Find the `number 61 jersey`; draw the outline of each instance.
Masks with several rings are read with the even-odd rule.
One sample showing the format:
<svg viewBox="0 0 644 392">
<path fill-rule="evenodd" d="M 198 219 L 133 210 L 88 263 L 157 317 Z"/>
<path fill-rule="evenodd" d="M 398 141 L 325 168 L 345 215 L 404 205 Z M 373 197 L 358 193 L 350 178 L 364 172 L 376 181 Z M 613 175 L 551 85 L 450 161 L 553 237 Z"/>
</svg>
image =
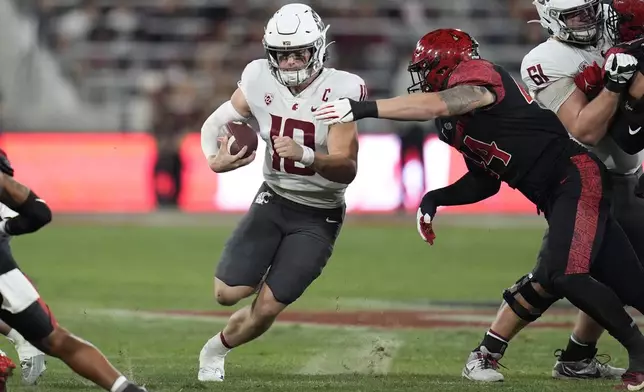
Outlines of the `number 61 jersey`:
<svg viewBox="0 0 644 392">
<path fill-rule="evenodd" d="M 521 69 L 522 78 L 530 93 L 540 105 L 556 113 L 574 92 L 578 89 L 585 93 L 589 101 L 595 98 L 603 88 L 603 81 L 600 75 L 591 77 L 585 72 L 596 67 L 600 70 L 604 63 L 603 52 L 610 48 L 610 43 L 603 41 L 596 47 L 580 48 L 551 38 L 532 49 L 523 59 Z M 594 146 L 585 146 L 597 155 L 609 170 L 621 174 L 631 174 L 636 172 L 642 164 L 643 153 L 632 155 L 625 153 L 615 142 L 611 137 L 604 137 Z M 611 128 L 619 123 L 614 121 Z"/>
<path fill-rule="evenodd" d="M 564 161 L 560 159 L 586 151 L 570 138 L 563 125 L 552 111 L 541 108 L 519 84 L 503 68 L 485 60 L 471 60 L 459 64 L 449 77 L 447 88 L 451 88 L 459 85 L 476 86 L 484 86 L 495 95 L 496 101 L 490 106 L 478 109 L 464 115 L 448 118 L 438 119 L 436 124 L 441 139 L 455 148 L 465 157 L 468 168 L 482 170 L 522 192 L 529 199 L 535 203 L 539 202 L 539 195 L 544 193 L 556 166 Z"/>
<path fill-rule="evenodd" d="M 266 151 L 263 172 L 265 181 L 279 195 L 295 202 L 318 208 L 334 208 L 344 204 L 344 195 L 347 185 L 330 181 L 322 177 L 312 169 L 292 160 L 280 158 L 273 148 L 272 137 L 277 136 L 291 137 L 296 142 L 323 154 L 328 154 L 327 139 L 329 127 L 314 119 L 312 114 L 322 103 L 345 97 L 357 100 L 365 100 L 367 93 L 364 81 L 356 75 L 331 68 L 324 68 L 305 90 L 294 96 L 288 88 L 278 82 L 273 76 L 266 59 L 259 59 L 248 64 L 244 70 L 238 85 L 243 93 L 260 128 L 260 136 L 266 143 Z"/>
</svg>

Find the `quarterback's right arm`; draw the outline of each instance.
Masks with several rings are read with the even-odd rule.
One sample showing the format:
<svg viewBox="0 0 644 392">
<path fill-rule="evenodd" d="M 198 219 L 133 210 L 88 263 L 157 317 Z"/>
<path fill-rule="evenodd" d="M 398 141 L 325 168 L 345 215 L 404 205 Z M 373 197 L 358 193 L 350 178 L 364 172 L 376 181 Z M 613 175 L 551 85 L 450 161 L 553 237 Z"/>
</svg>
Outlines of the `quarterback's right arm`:
<svg viewBox="0 0 644 392">
<path fill-rule="evenodd" d="M 208 161 L 209 167 L 216 172 L 222 172 L 224 169 L 221 164 L 223 160 L 218 158 L 219 155 L 227 153 L 226 147 L 223 143 L 219 143 L 221 138 L 226 136 L 225 126 L 228 122 L 235 121 L 246 121 L 251 115 L 251 110 L 241 89 L 238 87 L 232 95 L 230 100 L 219 106 L 205 121 L 201 129 L 201 144 L 203 152 Z"/>
<path fill-rule="evenodd" d="M 261 61 L 257 60 L 249 63 L 244 69 L 238 83 L 238 87 L 232 95 L 230 100 L 224 103 L 212 113 L 204 123 L 201 130 L 201 143 L 203 152 L 207 159 L 210 168 L 217 173 L 229 171 L 250 163 L 254 158 L 254 154 L 246 158 L 242 158 L 246 149 L 235 156 L 230 155 L 226 146 L 227 138 L 227 133 L 224 127 L 230 121 L 247 121 L 252 114 L 252 110 L 248 99 L 252 86 L 256 84 L 261 73 L 262 65 Z"/>
</svg>

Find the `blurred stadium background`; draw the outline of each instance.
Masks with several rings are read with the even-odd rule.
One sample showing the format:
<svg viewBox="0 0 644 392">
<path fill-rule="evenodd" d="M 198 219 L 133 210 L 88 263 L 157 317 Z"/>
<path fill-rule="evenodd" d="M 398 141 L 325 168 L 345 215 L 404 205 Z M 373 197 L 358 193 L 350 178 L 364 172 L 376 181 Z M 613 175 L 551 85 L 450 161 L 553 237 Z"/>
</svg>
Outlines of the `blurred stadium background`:
<svg viewBox="0 0 644 392">
<path fill-rule="evenodd" d="M 240 0 L 4 0 L 0 2 L 0 34 L 3 38 L 0 57 L 1 124 L 5 146 L 24 179 L 45 194 L 58 212 L 149 212 L 163 206 L 187 211 L 244 211 L 261 179 L 260 158 L 248 168 L 220 177 L 209 173 L 199 150 L 198 133 L 203 120 L 230 96 L 246 63 L 264 55 L 261 41 L 265 21 L 286 1 Z M 523 55 L 544 36 L 540 25 L 525 23 L 536 16 L 529 0 L 465 0 L 443 1 L 415 0 L 309 1 L 331 27 L 329 41 L 333 41 L 329 65 L 357 73 L 366 80 L 372 99 L 405 92 L 410 80 L 405 68 L 417 38 L 429 30 L 441 27 L 460 27 L 472 33 L 481 43 L 483 55 L 516 73 Z M 444 186 L 463 172 L 462 160 L 433 138 L 433 124 L 362 120 L 361 174 L 349 190 L 349 211 L 390 212 L 414 209 L 424 189 Z M 505 213 L 532 212 L 524 202 L 503 192 L 493 202 L 451 211 L 458 212 L 483 211 Z M 43 166 L 67 175 L 65 182 L 42 171 Z M 111 191 L 126 186 L 128 191 L 118 195 Z"/>
<path fill-rule="evenodd" d="M 0 0 L 0 146 L 8 152 L 18 179 L 30 186 L 54 208 L 54 223 L 37 234 L 13 239 L 16 256 L 64 324 L 98 345 L 130 377 L 147 384 L 151 391 L 201 391 L 208 388 L 196 383 L 197 354 L 204 342 L 221 328 L 225 316 L 212 300 L 212 273 L 217 257 L 237 218 L 250 204 L 261 179 L 262 145 L 253 165 L 221 176 L 208 171 L 198 140 L 202 121 L 231 94 L 247 61 L 264 56 L 261 39 L 265 22 L 285 1 L 243 0 Z M 360 126 L 361 142 L 359 175 L 347 192 L 349 219 L 326 271 L 284 319 L 297 321 L 296 312 L 308 312 L 303 325 L 281 324 L 264 338 L 229 355 L 226 390 L 316 390 L 377 391 L 430 389 L 435 391 L 490 390 L 487 386 L 464 385 L 459 376 L 463 362 L 493 317 L 502 290 L 531 269 L 541 239 L 543 222 L 523 196 L 504 187 L 497 196 L 476 205 L 451 208 L 441 213 L 437 244 L 430 249 L 418 239 L 412 217 L 423 192 L 454 182 L 465 170 L 462 158 L 436 139 L 432 124 L 362 120 Z M 545 36 L 539 24 L 525 24 L 536 15 L 529 0 L 302 0 L 313 6 L 330 26 L 331 66 L 358 73 L 366 80 L 372 99 L 405 92 L 409 81 L 405 65 L 419 36 L 436 27 L 458 27 L 472 33 L 480 42 L 483 55 L 517 73 L 522 57 Z M 557 384 L 548 379 L 553 351 L 566 342 L 573 315 L 564 309 L 544 318 L 543 328 L 529 328 L 508 352 L 505 391 L 606 391 L 610 383 Z M 48 391 L 94 391 L 53 360 L 39 388 Z M 308 328 L 322 310 L 331 324 L 361 324 L 361 328 Z M 601 346 L 624 364 L 626 357 L 611 338 Z M 15 390 L 32 390 L 14 383 Z"/>
</svg>

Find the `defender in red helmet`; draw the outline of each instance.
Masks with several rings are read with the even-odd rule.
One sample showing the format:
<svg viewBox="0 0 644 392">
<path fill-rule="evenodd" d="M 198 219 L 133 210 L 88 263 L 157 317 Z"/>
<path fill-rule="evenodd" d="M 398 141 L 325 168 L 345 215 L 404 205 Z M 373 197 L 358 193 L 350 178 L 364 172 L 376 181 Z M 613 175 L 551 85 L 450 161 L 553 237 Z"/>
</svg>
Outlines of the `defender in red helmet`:
<svg viewBox="0 0 644 392">
<path fill-rule="evenodd" d="M 460 30 L 438 30 L 437 32 L 428 34 L 419 41 L 412 55 L 412 59 L 408 69 L 412 78 L 412 84 L 408 89 L 409 93 L 420 91 L 425 92 L 438 91 L 444 89 L 452 70 L 461 62 L 474 59 L 480 59 L 478 51 L 479 44 L 472 37 Z"/>
<path fill-rule="evenodd" d="M 417 213 L 417 227 L 421 238 L 432 245 L 435 238 L 432 222 L 438 207 L 476 203 L 497 194 L 502 181 L 521 192 L 543 212 L 548 223 L 549 239 L 546 249 L 540 253 L 532 281 L 514 300 L 526 313 L 525 317 L 535 317 L 530 312 L 535 309 L 542 313 L 562 296 L 596 320 L 628 350 L 630 362 L 628 372 L 630 390 L 644 389 L 644 337 L 624 308 L 624 303 L 644 311 L 644 271 L 627 238 L 610 213 L 611 204 L 607 170 L 598 158 L 570 138 L 564 126 L 552 111 L 541 108 L 513 79 L 502 67 L 478 57 L 478 44 L 466 33 L 452 28 L 429 32 L 418 43 L 409 68 L 414 82 L 409 91 L 418 93 L 382 100 L 357 102 L 346 98 L 323 105 L 314 113 L 317 118 L 330 124 L 348 122 L 368 117 L 398 120 L 436 120 L 440 139 L 457 149 L 464 157 L 469 172 L 451 186 L 427 192 Z M 624 91 L 638 67 L 632 56 L 611 54 L 604 65 L 606 87 L 612 91 Z"/>
<path fill-rule="evenodd" d="M 606 19 L 606 31 L 613 42 L 626 42 L 641 38 L 644 34 L 644 0 L 613 0 L 608 9 Z"/>
</svg>

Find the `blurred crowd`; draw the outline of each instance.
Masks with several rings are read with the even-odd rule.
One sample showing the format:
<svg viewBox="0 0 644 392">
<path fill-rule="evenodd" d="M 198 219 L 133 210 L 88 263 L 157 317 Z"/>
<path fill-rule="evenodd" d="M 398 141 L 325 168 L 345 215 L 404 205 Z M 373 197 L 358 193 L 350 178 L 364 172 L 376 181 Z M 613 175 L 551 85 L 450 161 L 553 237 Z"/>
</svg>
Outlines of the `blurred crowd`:
<svg viewBox="0 0 644 392">
<path fill-rule="evenodd" d="M 37 17 L 40 40 L 55 52 L 66 75 L 78 88 L 86 100 L 99 103 L 119 99 L 136 110 L 131 112 L 127 127 L 137 129 L 153 129 L 166 128 L 194 130 L 210 111 L 229 97 L 244 66 L 249 61 L 264 55 L 261 43 L 264 25 L 273 12 L 286 1 L 254 0 L 17 0 L 19 7 Z M 418 37 L 431 28 L 434 21 L 465 21 L 489 18 L 496 22 L 499 18 L 534 19 L 533 7 L 528 0 L 453 0 L 449 2 L 422 0 L 352 0 L 334 1 L 316 0 L 306 2 L 316 9 L 326 23 L 331 25 L 329 41 L 333 40 L 331 66 L 361 73 L 369 85 L 371 96 L 381 96 L 389 93 L 392 87 L 388 82 Z M 518 35 L 500 26 L 496 30 L 486 29 L 484 42 L 517 44 L 538 42 L 542 37 L 539 25 L 524 25 Z"/>
<path fill-rule="evenodd" d="M 122 131 L 145 131 L 155 135 L 159 154 L 155 170 L 160 205 L 175 205 L 180 190 L 182 164 L 178 150 L 184 134 L 198 131 L 205 118 L 233 92 L 244 66 L 250 61 L 265 56 L 261 42 L 265 23 L 276 10 L 289 1 L 279 0 L 14 0 L 15 6 L 36 25 L 40 46 L 53 53 L 66 79 L 84 102 L 109 109 L 120 119 L 115 127 Z M 407 60 L 418 38 L 430 30 L 443 27 L 461 28 L 473 34 L 481 44 L 484 56 L 516 72 L 524 54 L 545 36 L 539 24 L 525 24 L 537 17 L 530 0 L 301 0 L 313 7 L 330 27 L 328 41 L 336 41 L 329 49 L 330 60 L 327 65 L 356 73 L 365 79 L 372 98 L 404 93 L 408 85 Z M 402 142 L 402 157 L 406 161 L 422 154 L 423 135 L 433 130 L 431 124 L 389 124 L 375 121 L 366 125 L 370 132 L 383 130 L 399 132 Z"/>
</svg>

